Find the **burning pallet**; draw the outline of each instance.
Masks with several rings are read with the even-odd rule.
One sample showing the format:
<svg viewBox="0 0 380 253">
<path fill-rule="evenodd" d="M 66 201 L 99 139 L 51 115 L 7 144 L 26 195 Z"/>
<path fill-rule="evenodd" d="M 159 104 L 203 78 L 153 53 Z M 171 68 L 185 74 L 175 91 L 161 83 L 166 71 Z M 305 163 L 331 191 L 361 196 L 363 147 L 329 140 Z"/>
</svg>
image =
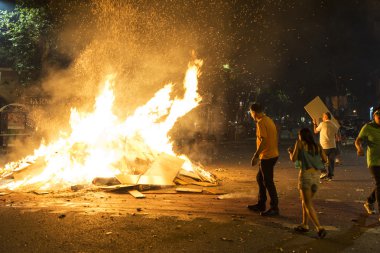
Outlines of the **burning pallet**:
<svg viewBox="0 0 380 253">
<path fill-rule="evenodd" d="M 217 178 L 212 174 L 206 171 L 200 166 L 192 166 L 193 171 L 188 171 L 182 168 L 185 162 L 185 160 L 175 156 L 162 153 L 157 158 L 148 168 L 144 173 L 136 175 L 125 172 L 117 174 L 113 177 L 105 178 L 95 178 L 92 182 L 92 186 L 104 190 L 118 190 L 122 189 L 127 190 L 136 198 L 143 198 L 143 195 L 138 192 L 161 188 L 172 188 L 177 187 L 175 192 L 188 192 L 199 193 L 203 192 L 203 187 L 214 187 L 218 185 Z M 44 163 L 41 159 L 36 161 L 21 162 L 11 170 L 3 170 L 0 175 L 3 181 L 9 184 L 13 182 L 21 182 L 26 180 L 33 176 L 34 178 L 38 173 L 42 173 L 44 168 Z M 43 182 L 38 182 L 25 188 L 26 191 L 41 192 L 40 188 L 43 188 Z M 73 191 L 92 188 L 87 185 L 73 185 L 69 188 Z M 205 191 L 211 193 L 214 191 Z M 41 190 L 46 193 L 46 190 Z"/>
</svg>

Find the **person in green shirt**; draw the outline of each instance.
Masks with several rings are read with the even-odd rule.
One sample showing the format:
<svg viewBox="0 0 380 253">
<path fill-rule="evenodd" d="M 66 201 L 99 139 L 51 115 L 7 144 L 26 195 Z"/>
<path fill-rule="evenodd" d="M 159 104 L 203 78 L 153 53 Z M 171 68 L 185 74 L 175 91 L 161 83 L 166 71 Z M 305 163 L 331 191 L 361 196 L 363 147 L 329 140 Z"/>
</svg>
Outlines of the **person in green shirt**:
<svg viewBox="0 0 380 253">
<path fill-rule="evenodd" d="M 364 141 L 367 145 L 367 164 L 370 171 L 375 180 L 376 186 L 375 188 L 369 196 L 364 206 L 368 214 L 375 214 L 376 212 L 374 203 L 377 201 L 379 210 L 380 210 L 380 160 L 380 105 L 374 109 L 373 116 L 373 121 L 369 122 L 363 126 L 355 142 L 356 147 L 358 156 L 364 156 L 364 153 L 362 144 Z"/>
</svg>

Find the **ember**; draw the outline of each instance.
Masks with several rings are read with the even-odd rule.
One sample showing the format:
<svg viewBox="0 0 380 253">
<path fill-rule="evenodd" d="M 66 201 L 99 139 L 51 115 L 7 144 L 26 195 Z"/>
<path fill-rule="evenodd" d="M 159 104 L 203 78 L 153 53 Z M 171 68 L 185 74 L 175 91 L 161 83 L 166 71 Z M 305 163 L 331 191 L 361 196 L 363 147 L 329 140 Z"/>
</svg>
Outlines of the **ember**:
<svg viewBox="0 0 380 253">
<path fill-rule="evenodd" d="M 182 99 L 177 98 L 170 100 L 173 84 L 168 84 L 160 90 L 144 105 L 138 108 L 133 114 L 122 121 L 112 113 L 114 98 L 112 77 L 105 82 L 102 92 L 97 97 L 93 112 L 79 112 L 72 107 L 70 121 L 71 133 L 61 133 L 57 140 L 49 144 L 43 144 L 30 155 L 16 162 L 9 162 L 0 172 L 3 181 L 1 188 L 20 191 L 41 190 L 58 190 L 80 185 L 92 185 L 93 180 L 99 183 L 99 178 L 111 178 L 111 184 L 136 185 L 173 185 L 177 175 L 182 175 L 188 177 L 190 173 L 192 180 L 205 181 L 211 184 L 216 184 L 215 177 L 199 166 L 195 166 L 185 155 L 178 156 L 173 152 L 172 145 L 168 137 L 168 133 L 178 119 L 196 107 L 201 100 L 197 90 L 199 70 L 202 64 L 202 60 L 196 60 L 190 64 L 185 77 L 184 84 L 185 93 Z"/>
</svg>

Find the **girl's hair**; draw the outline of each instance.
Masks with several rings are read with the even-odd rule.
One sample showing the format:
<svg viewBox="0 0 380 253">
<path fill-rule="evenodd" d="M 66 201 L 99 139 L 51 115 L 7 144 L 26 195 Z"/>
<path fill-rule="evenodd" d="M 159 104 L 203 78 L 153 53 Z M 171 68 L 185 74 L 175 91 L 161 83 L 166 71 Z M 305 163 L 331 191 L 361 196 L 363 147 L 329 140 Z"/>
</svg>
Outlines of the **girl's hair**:
<svg viewBox="0 0 380 253">
<path fill-rule="evenodd" d="M 299 134 L 301 138 L 301 140 L 305 142 L 307 145 L 308 152 L 313 154 L 316 155 L 319 151 L 319 147 L 315 141 L 312 133 L 310 129 L 308 128 L 302 128 L 299 132 Z"/>
</svg>

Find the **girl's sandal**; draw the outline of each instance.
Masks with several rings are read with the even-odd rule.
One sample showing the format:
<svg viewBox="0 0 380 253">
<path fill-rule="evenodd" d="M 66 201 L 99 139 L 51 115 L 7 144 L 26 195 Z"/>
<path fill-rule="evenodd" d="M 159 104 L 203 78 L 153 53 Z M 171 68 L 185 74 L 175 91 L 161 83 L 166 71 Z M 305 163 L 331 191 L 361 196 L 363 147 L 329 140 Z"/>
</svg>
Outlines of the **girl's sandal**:
<svg viewBox="0 0 380 253">
<path fill-rule="evenodd" d="M 309 229 L 304 227 L 305 226 L 299 225 L 293 229 L 297 232 L 304 233 L 309 232 Z"/>
<path fill-rule="evenodd" d="M 318 236 L 321 240 L 322 239 L 327 235 L 327 231 L 323 228 L 319 230 L 318 232 Z"/>
</svg>

